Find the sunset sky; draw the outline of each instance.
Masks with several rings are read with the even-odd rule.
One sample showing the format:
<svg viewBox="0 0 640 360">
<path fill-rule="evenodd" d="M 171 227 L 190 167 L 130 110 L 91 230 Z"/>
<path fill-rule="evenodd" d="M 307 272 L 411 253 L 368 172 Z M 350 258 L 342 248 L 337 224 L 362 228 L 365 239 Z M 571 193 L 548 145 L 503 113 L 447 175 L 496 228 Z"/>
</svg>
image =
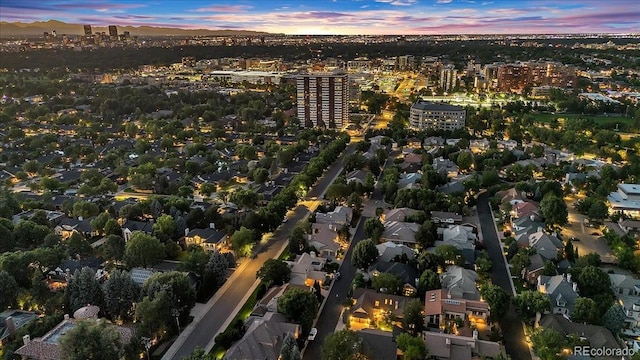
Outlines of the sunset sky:
<svg viewBox="0 0 640 360">
<path fill-rule="evenodd" d="M 26 22 L 43 21 L 52 19 L 72 23 L 100 26 L 109 25 L 155 26 L 185 28 L 253 30 L 291 34 L 438 34 L 577 33 L 592 32 L 621 33 L 640 32 L 640 8 L 638 0 L 534 0 L 314 0 L 245 0 L 225 1 L 175 0 L 169 1 L 101 0 L 0 0 L 0 20 L 11 22 Z"/>
</svg>

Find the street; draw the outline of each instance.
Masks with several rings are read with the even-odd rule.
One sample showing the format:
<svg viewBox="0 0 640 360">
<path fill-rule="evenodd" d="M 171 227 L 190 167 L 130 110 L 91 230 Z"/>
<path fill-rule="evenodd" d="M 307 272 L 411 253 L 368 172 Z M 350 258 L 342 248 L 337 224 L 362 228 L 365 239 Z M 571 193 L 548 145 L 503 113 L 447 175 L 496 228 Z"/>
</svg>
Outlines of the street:
<svg viewBox="0 0 640 360">
<path fill-rule="evenodd" d="M 304 359 L 314 360 L 321 359 L 321 347 L 325 337 L 329 334 L 333 333 L 343 308 L 342 303 L 347 299 L 347 295 L 356 272 L 356 268 L 351 263 L 351 254 L 353 249 L 358 242 L 365 239 L 364 228 L 364 223 L 367 218 L 363 217 L 360 220 L 352 241 L 345 256 L 342 264 L 339 270 L 342 276 L 339 280 L 336 280 L 329 294 L 324 307 L 315 326 L 318 331 L 317 335 L 314 341 L 309 342 L 304 353 Z"/>
<path fill-rule="evenodd" d="M 480 222 L 484 245 L 489 254 L 489 257 L 492 263 L 492 283 L 501 287 L 509 294 L 513 295 L 513 290 L 498 237 L 495 227 L 492 213 L 489 206 L 489 195 L 485 192 L 479 196 L 477 206 L 478 217 Z M 512 303 L 506 314 L 500 319 L 499 323 L 502 330 L 503 337 L 506 350 L 512 359 L 525 360 L 531 360 L 531 354 L 526 343 L 522 322 L 519 318 Z"/>
<path fill-rule="evenodd" d="M 197 346 L 209 351 L 215 344 L 214 339 L 217 334 L 223 331 L 250 295 L 257 285 L 256 273 L 267 259 L 278 258 L 281 253 L 287 245 L 287 236 L 291 233 L 297 222 L 307 217 L 315 208 L 309 209 L 298 204 L 288 222 L 284 223 L 274 232 L 272 237 L 260 250 L 255 259 L 241 259 L 242 262 L 226 282 L 216 293 L 203 308 L 203 314 L 186 327 L 162 358 L 163 360 L 180 359 L 184 356 L 188 356 Z M 323 176 L 309 192 L 308 197 L 322 197 L 327 189 L 342 170 L 344 157 L 355 151 L 355 144 L 349 144 L 338 159 L 328 169 Z"/>
</svg>

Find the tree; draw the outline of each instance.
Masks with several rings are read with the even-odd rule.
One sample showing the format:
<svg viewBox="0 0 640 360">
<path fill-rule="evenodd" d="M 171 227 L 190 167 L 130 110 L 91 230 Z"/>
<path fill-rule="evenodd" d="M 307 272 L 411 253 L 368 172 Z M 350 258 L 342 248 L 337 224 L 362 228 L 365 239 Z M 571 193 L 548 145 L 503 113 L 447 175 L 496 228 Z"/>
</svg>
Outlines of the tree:
<svg viewBox="0 0 640 360">
<path fill-rule="evenodd" d="M 93 216 L 97 215 L 99 212 L 99 208 L 96 204 L 86 201 L 81 201 L 74 203 L 72 213 L 74 217 L 81 217 L 86 219 Z"/>
<path fill-rule="evenodd" d="M 611 285 L 608 274 L 601 269 L 594 266 L 586 266 L 581 271 L 577 279 L 578 286 L 581 296 L 592 298 L 598 295 L 605 294 L 610 295 L 612 294 Z"/>
<path fill-rule="evenodd" d="M 548 193 L 544 197 L 540 203 L 540 211 L 545 220 L 546 225 L 552 228 L 557 227 L 561 227 L 567 224 L 568 220 L 568 212 L 566 204 L 562 198 L 556 196 L 552 193 Z"/>
<path fill-rule="evenodd" d="M 234 251 L 237 256 L 248 256 L 251 252 L 253 244 L 255 240 L 255 236 L 253 231 L 243 226 L 239 230 L 235 231 L 231 238 L 232 248 L 233 246 Z"/>
<path fill-rule="evenodd" d="M 423 305 L 419 299 L 413 299 L 408 301 L 404 308 L 402 321 L 404 329 L 414 336 L 416 336 L 421 333 L 424 329 L 424 317 L 422 313 L 423 309 Z"/>
<path fill-rule="evenodd" d="M 357 333 L 351 330 L 343 330 L 329 334 L 324 341 L 321 348 L 322 360 L 347 360 L 362 359 L 366 358 L 367 352 L 361 339 Z"/>
<path fill-rule="evenodd" d="M 505 315 L 509 308 L 510 302 L 510 296 L 504 289 L 499 286 L 489 283 L 481 289 L 482 297 L 486 300 L 490 307 L 491 311 L 491 315 L 492 319 L 496 320 L 501 318 Z"/>
<path fill-rule="evenodd" d="M 378 251 L 373 241 L 369 239 L 358 242 L 353 250 L 352 257 L 352 262 L 355 267 L 365 270 L 376 260 L 379 255 Z"/>
<path fill-rule="evenodd" d="M 128 272 L 116 269 L 109 274 L 109 278 L 105 281 L 102 287 L 105 303 L 105 312 L 114 320 L 120 320 L 129 321 L 133 318 L 134 312 L 134 304 L 139 300 L 140 294 L 140 288 L 132 279 Z"/>
<path fill-rule="evenodd" d="M 590 206 L 588 210 L 588 214 L 589 218 L 602 221 L 604 219 L 608 216 L 608 208 L 605 202 L 601 200 L 595 200 Z"/>
<path fill-rule="evenodd" d="M 604 314 L 602 318 L 602 325 L 611 331 L 614 336 L 618 335 L 624 326 L 624 322 L 626 317 L 624 310 L 621 305 L 616 303 L 609 308 Z"/>
<path fill-rule="evenodd" d="M 69 257 L 78 257 L 76 256 L 85 257 L 90 255 L 93 253 L 93 249 L 91 245 L 83 236 L 76 232 L 74 232 L 66 241 L 67 253 Z"/>
<path fill-rule="evenodd" d="M 15 304 L 18 291 L 18 285 L 15 279 L 7 272 L 1 269 L 0 274 L 0 308 L 5 309 Z"/>
<path fill-rule="evenodd" d="M 432 221 L 426 220 L 422 224 L 418 230 L 415 235 L 415 239 L 418 244 L 424 249 L 432 247 L 437 239 L 437 227 Z"/>
<path fill-rule="evenodd" d="M 473 155 L 470 153 L 472 152 L 464 151 L 458 154 L 456 161 L 459 168 L 464 171 L 469 169 L 473 163 Z"/>
<path fill-rule="evenodd" d="M 96 231 L 100 233 L 104 233 L 106 224 L 111 218 L 111 217 L 108 213 L 104 212 L 102 212 L 91 220 L 90 224 L 93 230 Z"/>
<path fill-rule="evenodd" d="M 198 346 L 194 349 L 190 355 L 185 357 L 183 355 L 182 360 L 216 360 L 217 358 L 214 353 L 209 353 L 207 354 L 205 350 Z"/>
<path fill-rule="evenodd" d="M 553 329 L 540 327 L 533 332 L 531 336 L 531 340 L 533 344 L 533 350 L 535 354 L 543 360 L 552 360 L 559 359 L 558 355 L 564 346 L 565 344 L 565 338 L 560 333 Z"/>
<path fill-rule="evenodd" d="M 190 246 L 188 249 L 186 258 L 182 261 L 179 267 L 180 270 L 188 272 L 192 272 L 199 276 L 203 276 L 204 275 L 207 262 L 209 261 L 210 255 L 206 252 L 199 246 Z"/>
<path fill-rule="evenodd" d="M 308 242 L 306 238 L 304 229 L 300 226 L 296 226 L 291 233 L 288 240 L 289 246 L 289 252 L 292 254 L 302 254 L 307 247 L 308 246 Z"/>
<path fill-rule="evenodd" d="M 80 270 L 75 271 L 72 278 L 69 282 L 66 290 L 66 294 L 68 298 L 71 313 L 87 305 L 95 305 L 101 307 L 103 306 L 103 295 L 101 287 L 95 275 L 95 271 L 87 267 L 85 267 Z"/>
<path fill-rule="evenodd" d="M 574 309 L 571 315 L 572 321 L 580 323 L 598 324 L 600 319 L 600 313 L 597 305 L 593 299 L 585 297 L 579 297 L 574 304 Z"/>
<path fill-rule="evenodd" d="M 164 258 L 164 246 L 156 237 L 140 232 L 135 231 L 132 235 L 125 247 L 124 259 L 129 267 L 136 267 L 140 266 L 146 268 L 159 262 Z"/>
<path fill-rule="evenodd" d="M 173 238 L 175 230 L 175 223 L 173 217 L 170 215 L 164 214 L 158 218 L 153 226 L 154 234 L 162 239 L 169 239 Z"/>
<path fill-rule="evenodd" d="M 124 348 L 121 337 L 113 325 L 100 321 L 82 320 L 76 322 L 75 326 L 66 332 L 60 339 L 61 360 L 84 360 L 88 359 L 101 360 L 107 360 L 118 359 L 122 357 L 124 352 Z"/>
<path fill-rule="evenodd" d="M 27 220 L 22 220 L 14 227 L 13 234 L 13 239 L 18 247 L 25 248 L 32 248 L 40 244 L 47 234 L 51 232 L 49 228 L 45 226 L 39 225 L 31 221 Z"/>
<path fill-rule="evenodd" d="M 297 345 L 296 340 L 290 333 L 287 333 L 284 338 L 282 346 L 280 351 L 280 355 L 278 359 L 283 360 L 301 360 L 301 355 Z"/>
<path fill-rule="evenodd" d="M 293 288 L 288 290 L 279 298 L 277 307 L 279 312 L 286 316 L 290 320 L 300 323 L 302 328 L 302 334 L 308 334 L 310 330 L 319 306 L 316 296 L 311 292 L 304 289 L 297 288 Z"/>
<path fill-rule="evenodd" d="M 100 248 L 101 253 L 105 259 L 118 261 L 122 260 L 124 255 L 125 249 L 125 242 L 123 238 L 117 235 L 108 235 L 106 240 L 104 244 Z"/>
<path fill-rule="evenodd" d="M 204 282 L 207 283 L 211 282 L 215 286 L 219 286 L 225 281 L 225 277 L 227 270 L 229 267 L 229 262 L 224 254 L 216 251 L 211 254 L 207 263 L 205 267 L 204 276 Z"/>
<path fill-rule="evenodd" d="M 371 238 L 377 242 L 380 238 L 384 232 L 385 228 L 381 221 L 376 218 L 370 218 L 365 221 L 364 227 L 365 235 Z"/>
<path fill-rule="evenodd" d="M 265 284 L 267 288 L 269 288 L 274 285 L 281 285 L 289 281 L 291 271 L 287 263 L 282 260 L 276 259 L 267 259 L 263 265 L 257 272 L 256 277 L 261 279 Z"/>
<path fill-rule="evenodd" d="M 426 269 L 421 275 L 419 279 L 418 288 L 418 297 L 422 299 L 425 295 L 427 291 L 432 290 L 439 289 L 441 288 L 441 284 L 439 276 L 436 272 L 430 269 Z"/>
<path fill-rule="evenodd" d="M 403 281 L 397 276 L 393 274 L 389 273 L 380 273 L 374 276 L 372 280 L 372 285 L 375 290 L 383 293 L 390 294 L 401 295 L 403 286 Z"/>
<path fill-rule="evenodd" d="M 421 360 L 425 359 L 428 354 L 428 352 L 425 345 L 424 340 L 419 337 L 413 337 L 407 333 L 403 333 L 397 336 L 396 341 L 398 348 L 402 350 L 404 355 L 403 360 Z"/>
<path fill-rule="evenodd" d="M 515 297 L 514 302 L 517 311 L 521 317 L 526 318 L 530 318 L 536 315 L 536 313 L 542 313 L 551 309 L 551 304 L 548 296 L 546 294 L 536 291 L 528 290 L 522 292 Z"/>
<path fill-rule="evenodd" d="M 142 290 L 143 295 L 153 301 L 160 293 L 165 293 L 167 297 L 164 301 L 168 302 L 162 309 L 162 315 L 167 324 L 171 324 L 176 321 L 174 312 L 178 315 L 178 319 L 181 324 L 186 324 L 191 310 L 195 304 L 196 300 L 196 294 L 194 289 L 189 282 L 188 278 L 184 273 L 176 271 L 153 274 L 144 284 Z"/>
</svg>

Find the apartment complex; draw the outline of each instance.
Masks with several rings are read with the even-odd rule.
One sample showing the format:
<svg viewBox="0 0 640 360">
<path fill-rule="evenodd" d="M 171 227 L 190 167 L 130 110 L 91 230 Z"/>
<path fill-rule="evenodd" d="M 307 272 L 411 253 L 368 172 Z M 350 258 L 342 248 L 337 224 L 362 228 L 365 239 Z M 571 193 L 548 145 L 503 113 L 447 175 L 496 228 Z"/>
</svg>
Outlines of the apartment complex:
<svg viewBox="0 0 640 360">
<path fill-rule="evenodd" d="M 305 74 L 296 76 L 297 92 L 297 106 L 298 118 L 301 124 L 308 127 L 316 127 L 335 128 L 340 129 L 347 124 L 348 120 L 349 82 L 347 74 L 335 73 L 320 73 L 316 74 Z"/>
<path fill-rule="evenodd" d="M 463 108 L 446 104 L 428 102 L 423 100 L 419 100 L 413 104 L 410 110 L 410 115 L 409 119 L 411 128 L 417 130 L 422 130 L 429 129 L 451 131 L 464 128 L 466 117 L 466 113 Z"/>
<path fill-rule="evenodd" d="M 497 90 L 507 92 L 522 92 L 525 87 L 544 86 L 552 86 L 562 88 L 573 87 L 577 80 L 575 67 L 572 65 L 566 65 L 556 62 L 546 62 L 542 63 L 534 62 L 526 62 L 522 63 L 504 64 L 498 66 L 495 76 Z"/>
</svg>

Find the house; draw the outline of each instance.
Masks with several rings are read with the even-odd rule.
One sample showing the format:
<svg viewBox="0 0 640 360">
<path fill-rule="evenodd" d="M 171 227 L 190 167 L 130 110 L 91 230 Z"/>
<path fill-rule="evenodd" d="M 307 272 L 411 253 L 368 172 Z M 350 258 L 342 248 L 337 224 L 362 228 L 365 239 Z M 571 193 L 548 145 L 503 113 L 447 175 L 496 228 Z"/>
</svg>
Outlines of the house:
<svg viewBox="0 0 640 360">
<path fill-rule="evenodd" d="M 293 285 L 303 285 L 309 287 L 313 287 L 314 283 L 317 282 L 322 286 L 327 275 L 325 271 L 321 270 L 324 268 L 326 262 L 326 258 L 319 257 L 318 258 L 313 250 L 310 254 L 306 253 L 299 255 L 297 255 L 295 261 L 287 261 L 291 271 L 289 283 Z"/>
<path fill-rule="evenodd" d="M 352 183 L 350 182 L 355 182 L 361 185 L 364 185 L 366 181 L 367 176 L 367 172 L 360 170 L 354 170 L 346 175 L 345 178 L 345 182 L 348 184 Z"/>
<path fill-rule="evenodd" d="M 425 148 L 430 147 L 434 147 L 443 146 L 445 143 L 445 139 L 441 137 L 431 136 L 432 137 L 427 137 L 423 142 L 424 149 Z"/>
<path fill-rule="evenodd" d="M 465 189 L 464 185 L 462 181 L 455 180 L 447 183 L 443 185 L 436 187 L 436 190 L 443 193 L 448 194 L 464 193 Z"/>
<path fill-rule="evenodd" d="M 412 216 L 419 212 L 417 210 L 405 207 L 397 208 L 385 210 L 381 216 L 380 220 L 384 222 L 388 222 L 395 221 L 403 222 Z"/>
<path fill-rule="evenodd" d="M 382 273 L 386 273 L 391 274 L 402 280 L 403 284 L 402 294 L 405 296 L 413 296 L 417 291 L 417 285 L 419 281 L 419 275 L 414 266 L 407 264 L 398 262 L 376 261 L 368 270 L 368 276 L 370 280 Z"/>
<path fill-rule="evenodd" d="M 126 222 L 122 225 L 122 229 L 123 239 L 127 242 L 132 237 L 133 232 L 138 231 L 151 235 L 153 232 L 153 222 L 146 222 L 130 220 L 125 220 Z"/>
<path fill-rule="evenodd" d="M 523 277 L 527 282 L 531 284 L 535 284 L 539 276 L 542 275 L 546 261 L 550 260 L 537 253 L 529 256 L 530 263 L 523 271 Z"/>
<path fill-rule="evenodd" d="M 214 228 L 198 229 L 189 230 L 188 227 L 185 231 L 185 243 L 187 246 L 192 245 L 200 246 L 206 251 L 220 251 L 225 244 L 227 240 L 227 236 L 224 232 L 215 230 Z"/>
<path fill-rule="evenodd" d="M 25 335 L 23 338 L 24 345 L 15 351 L 16 355 L 22 356 L 23 359 L 42 360 L 57 360 L 61 359 L 61 352 L 59 340 L 64 334 L 77 325 L 77 321 L 81 320 L 86 321 L 107 321 L 104 319 L 97 319 L 97 315 L 99 308 L 95 311 L 96 306 L 87 307 L 79 309 L 75 314 L 79 318 L 72 318 L 66 315 L 62 321 L 52 329 L 40 338 L 31 339 L 30 335 Z M 120 340 L 123 344 L 128 344 L 132 338 L 134 333 L 130 327 L 116 325 L 109 323 L 109 326 L 113 327 L 119 336 Z"/>
<path fill-rule="evenodd" d="M 269 289 L 256 305 L 253 310 L 251 314 L 253 316 L 263 316 L 269 312 L 277 312 L 277 303 L 279 298 L 288 290 L 292 288 L 302 288 L 308 291 L 309 287 L 305 285 L 294 285 L 290 283 L 286 283 L 279 286 L 275 286 Z"/>
<path fill-rule="evenodd" d="M 85 267 L 88 267 L 96 271 L 96 278 L 101 279 L 108 274 L 104 270 L 104 259 L 100 257 L 90 257 L 83 259 L 67 259 L 63 261 L 54 269 L 48 272 L 46 281 L 48 288 L 52 291 L 57 291 L 66 288 L 68 282 L 73 276 L 76 270 L 80 270 Z"/>
<path fill-rule="evenodd" d="M 431 211 L 431 219 L 433 223 L 438 224 L 444 223 L 445 224 L 461 224 L 463 219 L 462 215 L 450 212 L 438 211 Z"/>
<path fill-rule="evenodd" d="M 399 179 L 398 182 L 398 188 L 399 190 L 406 189 L 418 188 L 421 186 L 417 183 L 421 180 L 422 176 L 421 174 L 414 172 L 410 172 L 412 173 L 401 174 Z"/>
<path fill-rule="evenodd" d="M 565 276 L 561 275 L 551 276 L 544 276 L 542 275 L 538 277 L 537 286 L 538 291 L 545 294 L 550 298 L 552 311 L 553 314 L 565 315 L 570 317 L 573 310 L 574 303 L 579 296 L 576 282 L 572 282 L 570 273 Z"/>
<path fill-rule="evenodd" d="M 415 247 L 416 245 L 415 235 L 420 228 L 420 224 L 406 222 L 394 221 L 387 221 L 384 223 L 385 229 L 380 240 L 382 242 L 390 241 L 398 244 L 405 245 L 411 247 Z"/>
<path fill-rule="evenodd" d="M 640 221 L 636 220 L 622 219 L 618 223 L 620 227 L 624 232 L 625 233 L 629 235 L 637 235 L 640 231 Z"/>
<path fill-rule="evenodd" d="M 625 183 L 617 185 L 617 191 L 610 193 L 607 197 L 609 207 L 611 213 L 615 213 L 619 212 L 632 217 L 640 217 L 640 184 L 628 184 Z"/>
<path fill-rule="evenodd" d="M 446 272 L 440 275 L 440 280 L 442 288 L 448 290 L 449 297 L 458 299 L 479 300 L 480 298 L 480 294 L 476 284 L 478 277 L 477 273 L 475 271 L 467 269 L 454 265 L 447 268 Z"/>
<path fill-rule="evenodd" d="M 632 275 L 614 274 L 609 274 L 613 291 L 619 304 L 623 307 L 626 315 L 625 322 L 625 328 L 629 328 L 631 329 L 640 327 L 640 280 L 636 279 Z"/>
<path fill-rule="evenodd" d="M 509 139 L 511 140 L 499 140 L 497 141 L 497 145 L 498 149 L 506 150 L 511 151 L 515 150 L 519 143 L 515 140 Z"/>
<path fill-rule="evenodd" d="M 447 321 L 451 321 L 459 318 L 469 325 L 482 324 L 486 324 L 488 320 L 490 313 L 489 305 L 485 302 L 480 300 L 469 300 L 452 298 L 447 289 L 440 289 L 436 290 L 430 290 L 426 292 L 425 303 L 425 312 L 426 324 L 431 327 L 444 328 Z"/>
<path fill-rule="evenodd" d="M 521 218 L 525 217 L 530 218 L 533 216 L 535 218 L 539 217 L 539 205 L 533 202 L 527 201 L 525 202 L 520 202 L 513 205 L 510 213 L 513 218 Z"/>
<path fill-rule="evenodd" d="M 531 234 L 537 232 L 541 232 L 544 228 L 544 223 L 540 221 L 536 220 L 535 216 L 533 217 L 523 217 L 512 220 L 512 225 L 511 227 L 513 232 L 517 234 L 528 232 Z"/>
<path fill-rule="evenodd" d="M 24 326 L 40 316 L 36 313 L 14 309 L 9 309 L 0 313 L 0 346 L 8 342 L 14 334 Z"/>
<path fill-rule="evenodd" d="M 469 145 L 470 150 L 474 153 L 482 153 L 486 151 L 490 148 L 490 141 L 486 139 L 482 138 L 484 139 L 474 140 L 470 140 Z"/>
<path fill-rule="evenodd" d="M 317 250 L 319 256 L 326 258 L 336 259 L 341 246 L 338 239 L 338 235 L 336 227 L 334 225 L 313 223 L 311 234 L 308 235 L 308 239 L 309 245 Z"/>
<path fill-rule="evenodd" d="M 415 259 L 415 251 L 407 246 L 394 243 L 389 241 L 383 243 L 376 245 L 379 255 L 378 260 L 387 262 L 390 261 L 394 261 L 394 259 L 399 258 L 405 257 L 409 260 Z"/>
<path fill-rule="evenodd" d="M 387 313 L 391 313 L 397 318 L 402 318 L 405 305 L 411 299 L 403 296 L 391 295 L 377 292 L 371 289 L 357 288 L 353 290 L 353 304 L 350 309 L 350 315 L 349 320 L 352 329 L 356 329 L 374 327 L 374 324 L 379 324 Z"/>
<path fill-rule="evenodd" d="M 499 343 L 490 341 L 478 340 L 476 331 L 472 337 L 451 334 L 432 332 L 424 332 L 423 335 L 426 347 L 429 351 L 429 358 L 441 360 L 478 359 L 491 359 L 506 358 L 504 350 Z"/>
<path fill-rule="evenodd" d="M 544 257 L 546 259 L 553 260 L 557 259 L 559 253 L 564 246 L 561 240 L 560 240 L 555 236 L 546 234 L 542 231 L 538 231 L 528 236 L 528 244 L 530 248 L 535 248 L 537 253 Z"/>
<path fill-rule="evenodd" d="M 435 171 L 436 171 L 442 175 L 451 178 L 458 176 L 459 172 L 459 168 L 452 160 L 446 159 L 442 157 L 437 157 L 439 158 L 434 158 L 432 165 Z"/>
<path fill-rule="evenodd" d="M 337 206 L 333 211 L 326 213 L 316 213 L 316 223 L 323 224 L 333 224 L 341 226 L 348 225 L 350 224 L 353 215 L 353 211 L 351 208 L 343 206 Z"/>
<path fill-rule="evenodd" d="M 278 313 L 268 312 L 262 317 L 251 316 L 245 324 L 246 330 L 244 336 L 227 350 L 224 356 L 225 360 L 263 359 L 266 360 L 278 360 L 283 343 L 283 341 L 287 334 L 291 334 L 294 338 L 298 338 L 302 328 L 297 324 L 289 323 L 283 315 Z"/>
<path fill-rule="evenodd" d="M 86 220 L 81 217 L 77 218 L 71 218 L 63 217 L 58 224 L 54 227 L 54 232 L 58 235 L 64 240 L 70 237 L 75 233 L 77 233 L 87 239 L 88 239 L 99 234 L 93 230 L 90 223 L 90 219 L 86 219 Z"/>
<path fill-rule="evenodd" d="M 564 317 L 556 314 L 547 314 L 540 319 L 539 326 L 548 329 L 552 329 L 566 337 L 570 335 L 576 335 L 581 341 L 585 341 L 593 349 L 605 349 L 615 351 L 615 349 L 623 350 L 625 346 L 620 344 L 614 335 L 606 327 L 597 325 L 575 323 Z M 620 356 L 614 357 L 606 357 L 598 356 L 597 359 L 607 360 L 620 359 Z"/>
<path fill-rule="evenodd" d="M 452 245 L 460 250 L 467 249 L 475 250 L 475 244 L 477 241 L 477 237 L 474 233 L 472 228 L 468 226 L 454 225 L 444 229 L 442 229 L 442 241 L 440 245 Z M 436 246 L 439 244 L 436 242 Z"/>
<path fill-rule="evenodd" d="M 362 340 L 366 347 L 369 351 L 367 359 L 372 360 L 383 360 L 396 359 L 398 349 L 393 334 L 389 332 L 375 329 L 363 329 L 357 332 L 358 335 Z"/>
</svg>

